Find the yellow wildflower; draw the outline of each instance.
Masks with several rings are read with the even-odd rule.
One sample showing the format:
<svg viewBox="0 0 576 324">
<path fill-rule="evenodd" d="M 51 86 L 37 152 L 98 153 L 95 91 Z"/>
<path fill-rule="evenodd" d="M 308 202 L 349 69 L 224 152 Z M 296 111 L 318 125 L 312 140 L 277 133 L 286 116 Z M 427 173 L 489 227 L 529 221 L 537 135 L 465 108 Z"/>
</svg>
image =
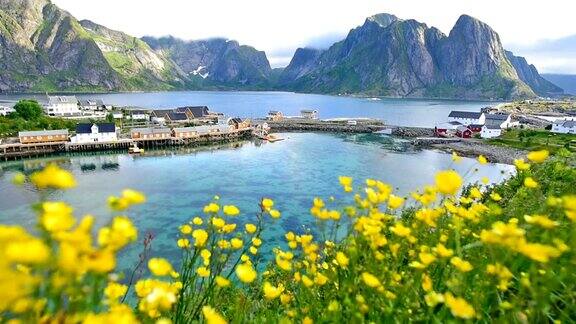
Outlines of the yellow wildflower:
<svg viewBox="0 0 576 324">
<path fill-rule="evenodd" d="M 255 233 L 257 229 L 256 225 L 252 224 L 246 224 L 245 227 L 246 232 L 250 234 L 251 234 Z"/>
<path fill-rule="evenodd" d="M 75 180 L 72 174 L 69 172 L 60 168 L 55 164 L 50 164 L 41 171 L 36 172 L 32 174 L 30 178 L 33 184 L 40 189 L 44 189 L 49 187 L 59 189 L 68 189 L 74 187 L 76 184 Z"/>
<path fill-rule="evenodd" d="M 367 272 L 363 272 L 361 276 L 364 283 L 368 286 L 372 288 L 376 288 L 380 286 L 381 286 L 381 284 L 378 278 L 375 276 Z"/>
<path fill-rule="evenodd" d="M 191 247 L 190 246 L 190 241 L 187 239 L 182 238 L 177 240 L 177 245 L 178 247 L 183 249 Z"/>
<path fill-rule="evenodd" d="M 433 284 L 431 279 L 427 274 L 423 273 L 422 276 L 422 289 L 427 292 L 431 292 L 433 288 Z"/>
<path fill-rule="evenodd" d="M 281 214 L 278 210 L 272 209 L 269 212 L 269 213 L 271 217 L 276 219 L 280 218 Z"/>
<path fill-rule="evenodd" d="M 348 266 L 349 262 L 349 258 L 342 252 L 337 252 L 336 256 L 336 260 L 337 262 L 340 267 L 345 268 Z"/>
<path fill-rule="evenodd" d="M 212 307 L 208 306 L 203 306 L 202 309 L 202 313 L 205 319 L 207 324 L 227 324 L 227 321 L 215 310 Z"/>
<path fill-rule="evenodd" d="M 411 229 L 410 228 L 403 225 L 402 223 L 398 222 L 393 226 L 389 229 L 395 234 L 398 236 L 402 237 L 406 237 L 410 235 L 411 231 Z"/>
<path fill-rule="evenodd" d="M 527 156 L 528 160 L 529 160 L 536 163 L 541 163 L 545 161 L 549 156 L 549 152 L 546 150 L 541 150 L 539 151 L 533 151 L 529 153 L 528 154 Z"/>
<path fill-rule="evenodd" d="M 531 177 L 526 177 L 524 180 L 524 186 L 528 188 L 536 188 L 538 186 L 538 182 L 537 182 Z"/>
<path fill-rule="evenodd" d="M 514 164 L 518 170 L 523 171 L 527 170 L 530 168 L 530 164 L 525 162 L 524 159 L 515 159 L 514 162 Z"/>
<path fill-rule="evenodd" d="M 261 202 L 261 206 L 266 210 L 268 211 L 269 210 L 274 206 L 274 201 L 272 199 L 268 198 L 263 198 Z"/>
<path fill-rule="evenodd" d="M 206 242 L 208 238 L 208 234 L 205 230 L 201 229 L 197 229 L 192 232 L 192 236 L 195 240 L 195 244 L 193 244 L 197 247 L 203 247 Z"/>
<path fill-rule="evenodd" d="M 501 200 L 502 198 L 498 193 L 494 192 L 490 194 L 490 197 L 492 200 L 497 202 Z"/>
<path fill-rule="evenodd" d="M 203 224 L 203 220 L 199 217 L 194 217 L 192 222 L 193 222 L 194 225 L 198 225 L 198 226 Z"/>
<path fill-rule="evenodd" d="M 236 267 L 235 273 L 240 280 L 245 283 L 250 283 L 254 281 L 256 279 L 257 273 L 254 269 L 251 264 L 246 263 L 242 263 Z"/>
<path fill-rule="evenodd" d="M 238 249 L 242 248 L 243 244 L 243 241 L 241 239 L 237 238 L 232 238 L 230 241 L 231 245 L 233 249 Z"/>
<path fill-rule="evenodd" d="M 109 304 L 113 304 L 117 303 L 119 298 L 123 297 L 126 293 L 128 288 L 128 286 L 121 284 L 113 282 L 109 282 L 104 290 L 104 294 L 106 297 L 107 301 Z"/>
<path fill-rule="evenodd" d="M 148 266 L 153 275 L 160 276 L 165 276 L 171 273 L 173 270 L 172 266 L 166 259 L 162 258 L 151 258 L 148 263 Z"/>
<path fill-rule="evenodd" d="M 231 282 L 227 279 L 221 276 L 216 276 L 215 279 L 216 284 L 220 287 L 225 287 L 229 286 Z"/>
<path fill-rule="evenodd" d="M 479 155 L 478 158 L 478 162 L 483 165 L 488 163 L 488 162 L 487 158 L 483 155 Z"/>
<path fill-rule="evenodd" d="M 229 216 L 235 216 L 239 214 L 240 212 L 240 211 L 236 206 L 232 205 L 225 205 L 223 208 L 224 215 L 225 214 Z"/>
<path fill-rule="evenodd" d="M 206 277 L 210 276 L 210 270 L 207 268 L 203 266 L 198 268 L 197 267 L 196 273 L 201 277 Z"/>
<path fill-rule="evenodd" d="M 559 222 L 554 221 L 547 217 L 548 216 L 540 215 L 532 215 L 534 216 L 525 215 L 524 218 L 528 224 L 534 224 L 544 228 L 549 229 L 559 226 Z"/>
<path fill-rule="evenodd" d="M 462 179 L 458 173 L 452 170 L 447 171 L 442 171 L 437 174 L 435 178 L 436 185 L 439 192 L 445 195 L 455 195 L 458 191 L 462 185 Z"/>
<path fill-rule="evenodd" d="M 470 262 L 464 260 L 459 257 L 452 257 L 450 261 L 451 264 L 456 267 L 459 271 L 464 272 L 468 272 L 472 270 L 474 268 L 473 267 Z"/>
<path fill-rule="evenodd" d="M 206 205 L 203 210 L 205 214 L 206 213 L 208 214 L 212 213 L 216 213 L 218 212 L 220 208 L 218 204 L 214 203 L 209 203 L 211 204 Z"/>
<path fill-rule="evenodd" d="M 518 251 L 528 257 L 534 260 L 542 263 L 546 263 L 552 258 L 557 257 L 561 255 L 561 251 L 554 247 L 542 244 L 536 243 L 526 243 L 519 246 Z"/>
<path fill-rule="evenodd" d="M 281 283 L 276 287 L 266 281 L 265 283 L 264 281 L 263 287 L 264 297 L 269 300 L 272 300 L 279 297 L 282 293 L 284 291 L 284 287 Z"/>
<path fill-rule="evenodd" d="M 192 231 L 192 227 L 190 225 L 186 224 L 181 226 L 180 227 L 180 232 L 183 234 L 190 234 Z"/>
<path fill-rule="evenodd" d="M 50 232 L 55 232 L 64 231 L 70 229 L 74 225 L 75 221 L 74 217 L 72 215 L 72 208 L 63 202 L 44 202 L 41 206 L 41 210 L 40 223 L 43 228 Z"/>
<path fill-rule="evenodd" d="M 393 195 L 390 195 L 388 199 L 388 207 L 392 209 L 396 209 L 400 207 L 404 202 L 404 198 Z"/>
<path fill-rule="evenodd" d="M 451 293 L 447 293 L 444 295 L 445 303 L 449 308 L 453 316 L 465 319 L 472 319 L 475 315 L 475 311 L 473 307 L 464 299 L 459 297 L 454 297 Z"/>
<path fill-rule="evenodd" d="M 462 158 L 463 157 L 460 157 L 454 150 L 452 153 L 452 162 L 453 160 L 456 164 L 457 163 L 461 162 Z"/>
</svg>

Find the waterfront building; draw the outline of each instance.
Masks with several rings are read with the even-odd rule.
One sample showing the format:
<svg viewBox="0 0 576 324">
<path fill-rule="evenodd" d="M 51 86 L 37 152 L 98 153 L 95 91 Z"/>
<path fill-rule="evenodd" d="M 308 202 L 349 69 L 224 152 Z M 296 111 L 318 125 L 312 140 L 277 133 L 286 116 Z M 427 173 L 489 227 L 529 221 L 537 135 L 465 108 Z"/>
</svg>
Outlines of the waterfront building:
<svg viewBox="0 0 576 324">
<path fill-rule="evenodd" d="M 472 130 L 471 130 L 466 126 L 465 126 L 461 125 L 463 126 L 458 126 L 456 129 L 456 135 L 457 137 L 466 138 L 471 138 L 472 136 Z"/>
<path fill-rule="evenodd" d="M 76 126 L 76 135 L 70 138 L 72 143 L 83 143 L 104 142 L 108 142 L 117 141 L 118 139 L 116 131 L 116 127 L 114 123 L 96 123 L 98 124 L 81 123 Z"/>
<path fill-rule="evenodd" d="M 165 110 L 152 110 L 151 114 L 150 114 L 152 122 L 158 124 L 164 124 L 166 121 L 166 114 L 167 114 L 174 111 L 173 110 L 169 110 L 163 109 Z"/>
<path fill-rule="evenodd" d="M 131 120 L 146 121 L 150 119 L 150 116 L 148 111 L 142 110 L 129 110 L 128 112 Z"/>
<path fill-rule="evenodd" d="M 162 127 L 160 128 L 133 128 L 131 131 L 131 139 L 167 139 L 171 138 L 172 133 L 169 128 Z"/>
<path fill-rule="evenodd" d="M 504 129 L 508 128 L 512 125 L 511 116 L 510 114 L 485 114 L 485 123 L 483 124 L 490 126 L 495 126 Z"/>
<path fill-rule="evenodd" d="M 300 115 L 301 113 L 301 118 L 308 119 L 318 119 L 318 111 L 316 110 L 310 110 L 304 109 L 306 110 L 301 110 Z"/>
<path fill-rule="evenodd" d="M 223 134 L 228 133 L 233 130 L 233 126 L 228 125 L 224 124 L 217 124 L 215 125 L 208 125 L 198 126 L 194 127 L 199 135 L 212 134 L 219 133 Z"/>
<path fill-rule="evenodd" d="M 183 127 L 181 128 L 173 128 L 172 132 L 172 136 L 176 137 L 177 138 L 190 138 L 197 137 L 198 135 L 198 129 L 195 127 Z"/>
<path fill-rule="evenodd" d="M 48 96 L 48 104 L 44 108 L 47 115 L 53 116 L 68 117 L 77 116 L 81 114 L 78 104 L 78 99 L 74 96 Z"/>
<path fill-rule="evenodd" d="M 277 111 L 273 110 L 274 111 L 269 111 L 268 114 L 267 119 L 273 121 L 279 121 L 283 119 L 284 119 L 283 113 L 281 111 Z"/>
<path fill-rule="evenodd" d="M 469 125 L 473 124 L 480 125 L 485 125 L 485 114 L 481 112 L 458 111 L 451 111 L 448 117 L 450 122 L 458 122 L 464 125 Z"/>
<path fill-rule="evenodd" d="M 0 116 L 7 116 L 12 113 L 15 112 L 15 109 L 11 108 L 13 107 L 4 106 L 0 106 Z"/>
<path fill-rule="evenodd" d="M 169 112 L 165 114 L 165 122 L 170 123 L 185 123 L 189 121 L 189 120 L 186 114 L 182 112 Z"/>
<path fill-rule="evenodd" d="M 487 124 L 482 127 L 480 134 L 481 138 L 492 138 L 500 136 L 502 133 L 502 128 L 497 125 Z"/>
<path fill-rule="evenodd" d="M 232 118 L 228 119 L 227 124 L 231 126 L 235 129 L 244 129 L 249 128 L 251 124 L 249 119 L 242 120 L 241 118 L 235 117 L 237 118 Z"/>
<path fill-rule="evenodd" d="M 85 100 L 78 100 L 81 111 L 91 111 L 106 110 L 106 106 L 104 104 L 102 100 L 98 99 L 95 100 L 89 99 Z"/>
<path fill-rule="evenodd" d="M 185 113 L 189 120 L 206 118 L 210 116 L 210 112 L 208 107 L 206 106 L 186 106 L 184 107 L 179 107 L 175 109 L 176 112 Z"/>
<path fill-rule="evenodd" d="M 576 120 L 557 120 L 552 125 L 552 127 L 551 131 L 555 133 L 574 134 L 576 134 Z"/>
<path fill-rule="evenodd" d="M 21 144 L 44 143 L 59 142 L 63 142 L 68 140 L 68 129 L 62 129 L 60 130 L 52 130 L 30 131 L 23 131 L 18 133 L 19 139 Z"/>
<path fill-rule="evenodd" d="M 436 136 L 446 137 L 449 134 L 455 134 L 457 127 L 462 126 L 463 125 L 459 122 L 453 121 L 452 122 L 448 122 L 437 124 L 434 131 Z"/>
</svg>

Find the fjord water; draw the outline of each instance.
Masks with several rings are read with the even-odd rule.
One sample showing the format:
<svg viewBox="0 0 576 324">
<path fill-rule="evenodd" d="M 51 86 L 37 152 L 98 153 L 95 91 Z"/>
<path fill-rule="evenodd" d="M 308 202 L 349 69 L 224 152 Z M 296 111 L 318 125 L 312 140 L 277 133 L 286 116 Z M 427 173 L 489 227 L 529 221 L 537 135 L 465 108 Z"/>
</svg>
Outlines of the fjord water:
<svg viewBox="0 0 576 324">
<path fill-rule="evenodd" d="M 11 185 L 11 178 L 17 170 L 29 174 L 49 162 L 56 162 L 73 173 L 78 181 L 77 187 L 66 192 L 53 192 L 48 195 L 49 200 L 62 200 L 74 205 L 76 217 L 90 213 L 96 217 L 96 227 L 102 226 L 114 215 L 107 208 L 105 202 L 110 194 L 119 194 L 125 187 L 143 191 L 149 199 L 145 205 L 137 207 L 127 213 L 138 227 L 142 238 L 145 232 L 154 233 L 153 253 L 175 260 L 178 252 L 175 243 L 179 225 L 200 214 L 204 205 L 216 195 L 220 195 L 222 204 L 236 204 L 243 214 L 235 220 L 240 224 L 253 220 L 261 197 L 272 197 L 283 216 L 277 222 L 267 217 L 263 236 L 267 250 L 283 241 L 283 233 L 289 230 L 301 233 L 307 228 L 314 228 L 314 221 L 309 212 L 314 196 L 326 198 L 333 196 L 339 201 L 349 201 L 351 197 L 344 194 L 338 183 L 338 175 L 352 176 L 359 185 L 369 176 L 390 183 L 399 194 L 406 195 L 411 190 L 433 182 L 433 176 L 436 171 L 453 167 L 473 183 L 487 176 L 492 182 L 501 181 L 514 170 L 510 166 L 497 164 L 480 165 L 473 159 L 464 158 L 460 164 L 454 164 L 449 154 L 426 150 L 412 151 L 407 143 L 390 137 L 371 134 L 355 135 L 343 135 L 308 133 L 279 134 L 285 141 L 273 143 L 249 141 L 213 147 L 150 151 L 141 156 L 132 156 L 122 153 L 66 155 L 12 162 L 0 163 L 0 223 L 22 225 L 31 229 L 36 219 L 29 205 L 38 199 L 37 192 L 29 185 L 19 188 Z M 124 255 L 120 265 L 127 267 L 133 265 L 141 248 L 134 244 Z"/>
<path fill-rule="evenodd" d="M 269 110 L 281 110 L 285 115 L 292 116 L 299 115 L 301 109 L 318 109 L 321 118 L 354 117 L 362 117 L 379 118 L 391 125 L 427 127 L 432 127 L 437 123 L 446 121 L 447 117 L 451 110 L 478 111 L 483 107 L 496 104 L 492 102 L 465 101 L 449 100 L 399 99 L 382 98 L 378 100 L 374 98 L 362 98 L 281 92 L 232 92 L 184 91 L 182 92 L 120 93 L 76 95 L 80 99 L 102 99 L 105 103 L 120 106 L 142 107 L 150 109 L 169 108 L 190 105 L 204 105 L 209 106 L 211 110 L 224 113 L 229 116 L 236 116 L 246 118 L 252 118 L 265 117 Z M 14 100 L 33 97 L 40 101 L 46 100 L 44 95 L 15 95 L 10 96 L 0 96 L 0 100 Z"/>
</svg>

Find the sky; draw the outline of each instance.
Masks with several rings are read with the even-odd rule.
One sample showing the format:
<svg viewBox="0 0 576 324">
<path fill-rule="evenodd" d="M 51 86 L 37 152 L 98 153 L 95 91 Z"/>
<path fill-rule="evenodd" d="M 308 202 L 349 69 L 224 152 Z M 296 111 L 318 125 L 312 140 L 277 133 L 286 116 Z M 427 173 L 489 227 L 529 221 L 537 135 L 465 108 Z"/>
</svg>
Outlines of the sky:
<svg viewBox="0 0 576 324">
<path fill-rule="evenodd" d="M 306 46 L 325 48 L 335 41 L 343 39 L 350 29 L 362 24 L 367 17 L 377 13 L 392 13 L 403 19 L 414 19 L 438 28 L 447 35 L 461 13 L 471 15 L 487 23 L 499 33 L 505 47 L 526 58 L 542 72 L 576 74 L 576 24 L 574 20 L 576 1 L 572 0 L 351 0 L 163 0 L 100 0 L 96 1 L 74 0 L 51 0 L 55 4 L 70 12 L 78 19 L 88 19 L 111 28 L 136 36 L 163 36 L 170 35 L 187 40 L 221 37 L 229 38 L 265 51 L 273 67 L 280 67 L 288 64 L 296 48 Z"/>
</svg>

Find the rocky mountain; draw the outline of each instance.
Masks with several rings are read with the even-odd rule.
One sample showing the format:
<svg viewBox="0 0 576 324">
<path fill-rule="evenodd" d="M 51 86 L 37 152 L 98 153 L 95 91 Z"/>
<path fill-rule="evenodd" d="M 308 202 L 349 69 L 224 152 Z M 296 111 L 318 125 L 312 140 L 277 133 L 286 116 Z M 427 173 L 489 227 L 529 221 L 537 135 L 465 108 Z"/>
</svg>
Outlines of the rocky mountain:
<svg viewBox="0 0 576 324">
<path fill-rule="evenodd" d="M 520 79 L 533 89 L 535 93 L 542 97 L 555 96 L 563 94 L 564 90 L 558 86 L 547 80 L 539 74 L 535 66 L 528 63 L 524 57 L 516 56 L 511 51 L 506 51 L 507 57 L 515 69 Z"/>
<path fill-rule="evenodd" d="M 240 87 L 255 88 L 268 86 L 272 70 L 265 53 L 245 45 L 241 45 L 236 41 L 219 38 L 206 40 L 192 41 L 185 41 L 172 37 L 155 38 L 151 37 L 145 37 L 141 39 L 152 47 L 159 55 L 169 58 L 185 73 L 192 78 L 199 77 L 204 80 L 203 85 L 217 85 L 235 88 Z"/>
<path fill-rule="evenodd" d="M 368 95 L 380 95 L 406 97 L 435 97 L 501 99 L 524 97 L 535 97 L 535 92 L 520 77 L 504 51 L 498 34 L 487 25 L 472 17 L 465 15 L 460 17 L 448 36 L 436 29 L 414 20 L 403 20 L 388 14 L 380 14 L 368 18 L 363 25 L 350 31 L 346 38 L 322 52 L 305 49 L 299 49 L 293 59 L 280 78 L 280 86 L 298 91 L 338 93 L 360 93 Z"/>
<path fill-rule="evenodd" d="M 564 74 L 541 74 L 545 79 L 551 82 L 555 85 L 560 87 L 564 89 L 565 93 L 576 96 L 576 75 Z"/>
</svg>

